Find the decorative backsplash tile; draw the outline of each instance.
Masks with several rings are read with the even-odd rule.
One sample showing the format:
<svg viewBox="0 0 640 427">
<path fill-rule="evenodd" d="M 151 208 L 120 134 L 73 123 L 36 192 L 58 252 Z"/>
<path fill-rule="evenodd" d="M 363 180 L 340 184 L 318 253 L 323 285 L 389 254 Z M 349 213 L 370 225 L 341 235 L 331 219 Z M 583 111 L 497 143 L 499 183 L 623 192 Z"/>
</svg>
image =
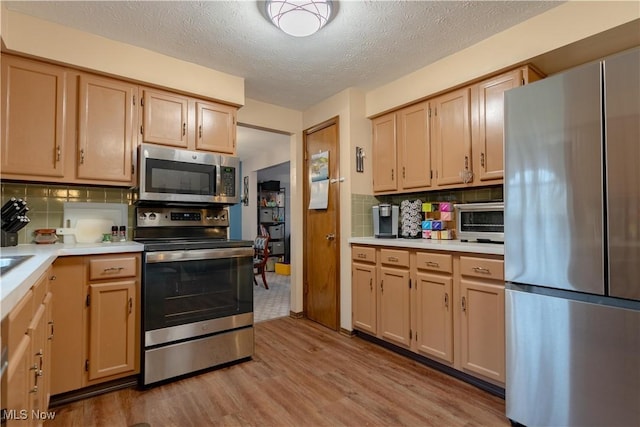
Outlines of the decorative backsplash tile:
<svg viewBox="0 0 640 427">
<path fill-rule="evenodd" d="M 467 203 L 497 201 L 503 200 L 503 185 L 492 186 L 472 189 L 432 191 L 419 193 L 377 196 L 370 195 L 352 194 L 351 199 L 351 208 L 352 224 L 351 237 L 365 237 L 373 235 L 372 206 L 382 203 L 387 203 L 400 205 L 403 200 L 412 200 L 419 199 L 424 202 L 446 202 Z"/>
<path fill-rule="evenodd" d="M 63 227 L 64 207 L 65 202 L 125 203 L 129 205 L 129 222 L 128 230 L 131 230 L 135 213 L 132 203 L 133 197 L 132 190 L 124 188 L 75 186 L 47 184 L 30 184 L 24 183 L 2 182 L 0 189 L 0 201 L 3 203 L 11 197 L 21 198 L 27 202 L 29 209 L 28 216 L 31 221 L 27 226 L 18 232 L 18 244 L 31 243 L 34 237 L 34 230 L 42 228 L 54 228 Z"/>
</svg>

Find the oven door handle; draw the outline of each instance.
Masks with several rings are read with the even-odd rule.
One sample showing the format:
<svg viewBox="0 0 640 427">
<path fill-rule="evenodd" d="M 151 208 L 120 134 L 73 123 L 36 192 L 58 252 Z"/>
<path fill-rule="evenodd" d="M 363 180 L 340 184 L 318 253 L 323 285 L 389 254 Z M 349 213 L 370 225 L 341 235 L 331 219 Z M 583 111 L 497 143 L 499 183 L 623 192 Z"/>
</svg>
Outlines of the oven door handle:
<svg viewBox="0 0 640 427">
<path fill-rule="evenodd" d="M 149 252 L 145 254 L 145 263 L 151 263 L 175 262 L 201 260 L 220 259 L 235 258 L 252 257 L 254 252 L 253 248 L 247 247 L 241 248 L 222 248 L 212 249 L 190 250 L 168 251 Z"/>
</svg>

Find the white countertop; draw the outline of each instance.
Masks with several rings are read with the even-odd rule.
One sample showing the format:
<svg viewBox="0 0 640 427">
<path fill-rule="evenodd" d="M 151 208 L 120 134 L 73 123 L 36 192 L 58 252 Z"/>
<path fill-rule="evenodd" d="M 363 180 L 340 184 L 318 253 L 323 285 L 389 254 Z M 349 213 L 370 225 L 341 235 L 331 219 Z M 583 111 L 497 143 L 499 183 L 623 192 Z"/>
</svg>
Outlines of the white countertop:
<svg viewBox="0 0 640 427">
<path fill-rule="evenodd" d="M 464 242 L 457 240 L 441 240 L 421 239 L 385 238 L 363 237 L 352 237 L 347 241 L 351 244 L 359 244 L 394 247 L 430 250 L 460 252 L 499 255 L 504 255 L 504 244 L 488 243 Z"/>
<path fill-rule="evenodd" d="M 65 244 L 61 243 L 40 245 L 34 244 L 25 244 L 12 247 L 5 247 L 1 249 L 1 256 L 34 255 L 0 277 L 1 304 L 0 313 L 2 319 L 6 316 L 54 261 L 57 257 L 64 256 L 135 252 L 142 252 L 145 246 L 137 242 L 127 241 L 128 242 L 104 243 Z"/>
</svg>

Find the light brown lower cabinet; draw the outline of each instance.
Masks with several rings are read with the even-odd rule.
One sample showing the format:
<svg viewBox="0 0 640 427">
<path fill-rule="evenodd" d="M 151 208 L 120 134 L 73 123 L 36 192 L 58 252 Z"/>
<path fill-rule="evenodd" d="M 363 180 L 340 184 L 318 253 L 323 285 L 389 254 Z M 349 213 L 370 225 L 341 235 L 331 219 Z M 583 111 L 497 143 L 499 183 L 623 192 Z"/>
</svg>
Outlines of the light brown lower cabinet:
<svg viewBox="0 0 640 427">
<path fill-rule="evenodd" d="M 33 286 L 2 322 L 3 339 L 7 339 L 8 362 L 6 406 L 2 415 L 8 426 L 41 426 L 44 421 L 36 415 L 45 413 L 49 405 L 50 365 L 51 354 L 50 347 L 53 330 L 51 314 L 52 295 L 49 291 L 49 269 L 40 276 Z"/>
<path fill-rule="evenodd" d="M 53 316 L 56 328 L 56 337 L 53 341 L 51 391 L 53 395 L 62 393 L 139 373 L 139 343 L 140 315 L 139 304 L 140 282 L 140 253 L 121 254 L 63 257 L 57 259 L 53 265 L 52 290 L 55 302 Z"/>
<path fill-rule="evenodd" d="M 505 381 L 504 288 L 503 256 L 390 248 L 372 246 L 352 245 L 353 328 L 384 340 L 491 383 L 503 386 Z M 370 281 L 378 285 L 369 286 Z"/>
</svg>

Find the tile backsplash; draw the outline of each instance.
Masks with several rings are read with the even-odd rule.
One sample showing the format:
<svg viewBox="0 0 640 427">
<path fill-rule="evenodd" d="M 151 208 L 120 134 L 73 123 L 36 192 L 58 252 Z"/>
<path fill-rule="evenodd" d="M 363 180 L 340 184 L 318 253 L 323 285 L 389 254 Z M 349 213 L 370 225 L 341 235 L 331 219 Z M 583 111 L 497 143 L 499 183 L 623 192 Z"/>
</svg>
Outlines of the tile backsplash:
<svg viewBox="0 0 640 427">
<path fill-rule="evenodd" d="M 42 228 L 54 228 L 63 227 L 64 207 L 65 202 L 123 203 L 129 205 L 129 223 L 127 228 L 130 232 L 135 212 L 132 204 L 133 196 L 132 190 L 124 188 L 79 186 L 2 182 L 0 195 L 2 204 L 11 197 L 21 198 L 27 202 L 29 209 L 27 216 L 32 220 L 27 226 L 18 232 L 18 244 L 31 243 L 34 237 L 34 230 Z"/>
<path fill-rule="evenodd" d="M 403 200 L 414 200 L 419 199 L 424 202 L 441 202 L 450 201 L 458 203 L 466 203 L 496 201 L 503 200 L 503 185 L 492 186 L 472 189 L 429 191 L 429 192 L 376 196 L 370 195 L 352 194 L 351 199 L 351 208 L 352 224 L 351 237 L 364 237 L 373 236 L 373 229 L 372 206 L 382 203 L 387 203 L 400 205 Z"/>
</svg>

